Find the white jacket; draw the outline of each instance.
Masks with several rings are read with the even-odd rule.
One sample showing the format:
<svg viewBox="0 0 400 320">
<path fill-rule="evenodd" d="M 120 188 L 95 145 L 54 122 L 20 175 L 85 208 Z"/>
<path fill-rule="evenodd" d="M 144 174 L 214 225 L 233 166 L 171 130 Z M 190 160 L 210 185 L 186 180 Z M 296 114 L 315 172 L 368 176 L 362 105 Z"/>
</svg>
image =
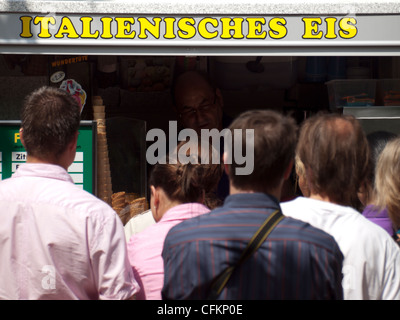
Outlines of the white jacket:
<svg viewBox="0 0 400 320">
<path fill-rule="evenodd" d="M 322 230 L 333 236 L 338 244 L 344 256 L 343 267 L 343 281 L 344 299 L 349 300 L 400 300 L 400 248 L 385 230 L 367 219 L 351 207 L 347 207 L 309 198 L 299 197 L 292 201 L 281 203 L 282 212 L 286 216 L 307 222 L 313 226 Z"/>
</svg>

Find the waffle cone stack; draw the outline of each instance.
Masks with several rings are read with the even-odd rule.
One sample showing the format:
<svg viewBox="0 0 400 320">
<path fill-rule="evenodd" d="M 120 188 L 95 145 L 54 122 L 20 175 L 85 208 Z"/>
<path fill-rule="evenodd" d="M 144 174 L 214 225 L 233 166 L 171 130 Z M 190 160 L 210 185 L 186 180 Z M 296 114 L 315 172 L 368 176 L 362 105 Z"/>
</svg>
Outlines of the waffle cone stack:
<svg viewBox="0 0 400 320">
<path fill-rule="evenodd" d="M 98 197 L 109 204 L 111 204 L 112 187 L 110 166 L 109 161 L 108 149 L 106 133 L 105 109 L 102 98 L 96 95 L 93 99 L 93 117 L 97 124 L 97 191 Z"/>
<path fill-rule="evenodd" d="M 119 216 L 124 225 L 134 216 L 148 210 L 148 204 L 146 198 L 134 193 L 127 193 L 124 191 L 113 193 L 112 188 L 110 165 L 109 161 L 107 140 L 106 133 L 105 108 L 102 98 L 96 95 L 93 99 L 93 117 L 97 124 L 97 189 L 98 197 L 109 204 Z"/>
<path fill-rule="evenodd" d="M 113 193 L 111 196 L 111 204 L 112 208 L 116 211 L 120 218 L 124 226 L 133 216 L 134 216 L 148 210 L 148 205 L 147 201 L 145 197 L 140 197 L 134 193 L 128 193 L 121 191 L 122 192 Z"/>
</svg>

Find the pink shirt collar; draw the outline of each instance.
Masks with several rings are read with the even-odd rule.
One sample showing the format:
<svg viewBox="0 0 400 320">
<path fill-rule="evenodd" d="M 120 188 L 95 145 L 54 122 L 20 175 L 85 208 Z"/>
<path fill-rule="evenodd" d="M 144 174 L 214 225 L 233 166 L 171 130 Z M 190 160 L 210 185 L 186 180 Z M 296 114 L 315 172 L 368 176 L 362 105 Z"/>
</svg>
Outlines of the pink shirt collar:
<svg viewBox="0 0 400 320">
<path fill-rule="evenodd" d="M 170 221 L 186 219 L 192 218 L 209 211 L 209 209 L 202 204 L 198 203 L 186 203 L 175 206 L 167 211 L 166 211 L 162 217 L 159 222 L 170 222 Z"/>
</svg>

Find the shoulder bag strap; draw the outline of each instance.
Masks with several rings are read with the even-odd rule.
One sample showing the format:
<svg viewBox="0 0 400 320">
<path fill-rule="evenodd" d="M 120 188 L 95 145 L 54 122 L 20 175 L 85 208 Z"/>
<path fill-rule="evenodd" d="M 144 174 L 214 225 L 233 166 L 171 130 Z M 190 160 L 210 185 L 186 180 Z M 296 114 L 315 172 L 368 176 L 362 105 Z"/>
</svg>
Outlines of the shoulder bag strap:
<svg viewBox="0 0 400 320">
<path fill-rule="evenodd" d="M 209 300 L 213 300 L 217 299 L 220 294 L 230 278 L 234 270 L 256 251 L 266 239 L 275 226 L 284 218 L 280 210 L 277 210 L 268 217 L 257 231 L 249 242 L 247 246 L 236 264 L 227 268 L 213 281 L 210 294 L 208 298 Z"/>
</svg>

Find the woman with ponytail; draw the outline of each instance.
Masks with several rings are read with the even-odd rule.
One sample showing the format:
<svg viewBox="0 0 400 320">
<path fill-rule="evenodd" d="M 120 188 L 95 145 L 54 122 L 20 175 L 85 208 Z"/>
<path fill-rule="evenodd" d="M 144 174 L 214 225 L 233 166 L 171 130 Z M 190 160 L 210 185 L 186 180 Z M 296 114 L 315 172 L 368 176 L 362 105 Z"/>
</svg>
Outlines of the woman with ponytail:
<svg viewBox="0 0 400 320">
<path fill-rule="evenodd" d="M 212 164 L 213 154 L 220 155 L 209 143 L 193 143 L 191 139 L 178 145 L 177 152 L 169 157 L 165 164 L 156 164 L 151 173 L 149 182 L 151 194 L 150 207 L 156 223 L 139 233 L 132 236 L 127 244 L 129 259 L 134 272 L 135 278 L 139 284 L 141 289 L 136 299 L 157 300 L 161 299 L 161 290 L 163 285 L 164 275 L 163 259 L 161 257 L 165 236 L 172 227 L 185 220 L 209 212 L 211 207 L 215 206 L 214 194 L 223 170 L 221 163 Z"/>
</svg>

